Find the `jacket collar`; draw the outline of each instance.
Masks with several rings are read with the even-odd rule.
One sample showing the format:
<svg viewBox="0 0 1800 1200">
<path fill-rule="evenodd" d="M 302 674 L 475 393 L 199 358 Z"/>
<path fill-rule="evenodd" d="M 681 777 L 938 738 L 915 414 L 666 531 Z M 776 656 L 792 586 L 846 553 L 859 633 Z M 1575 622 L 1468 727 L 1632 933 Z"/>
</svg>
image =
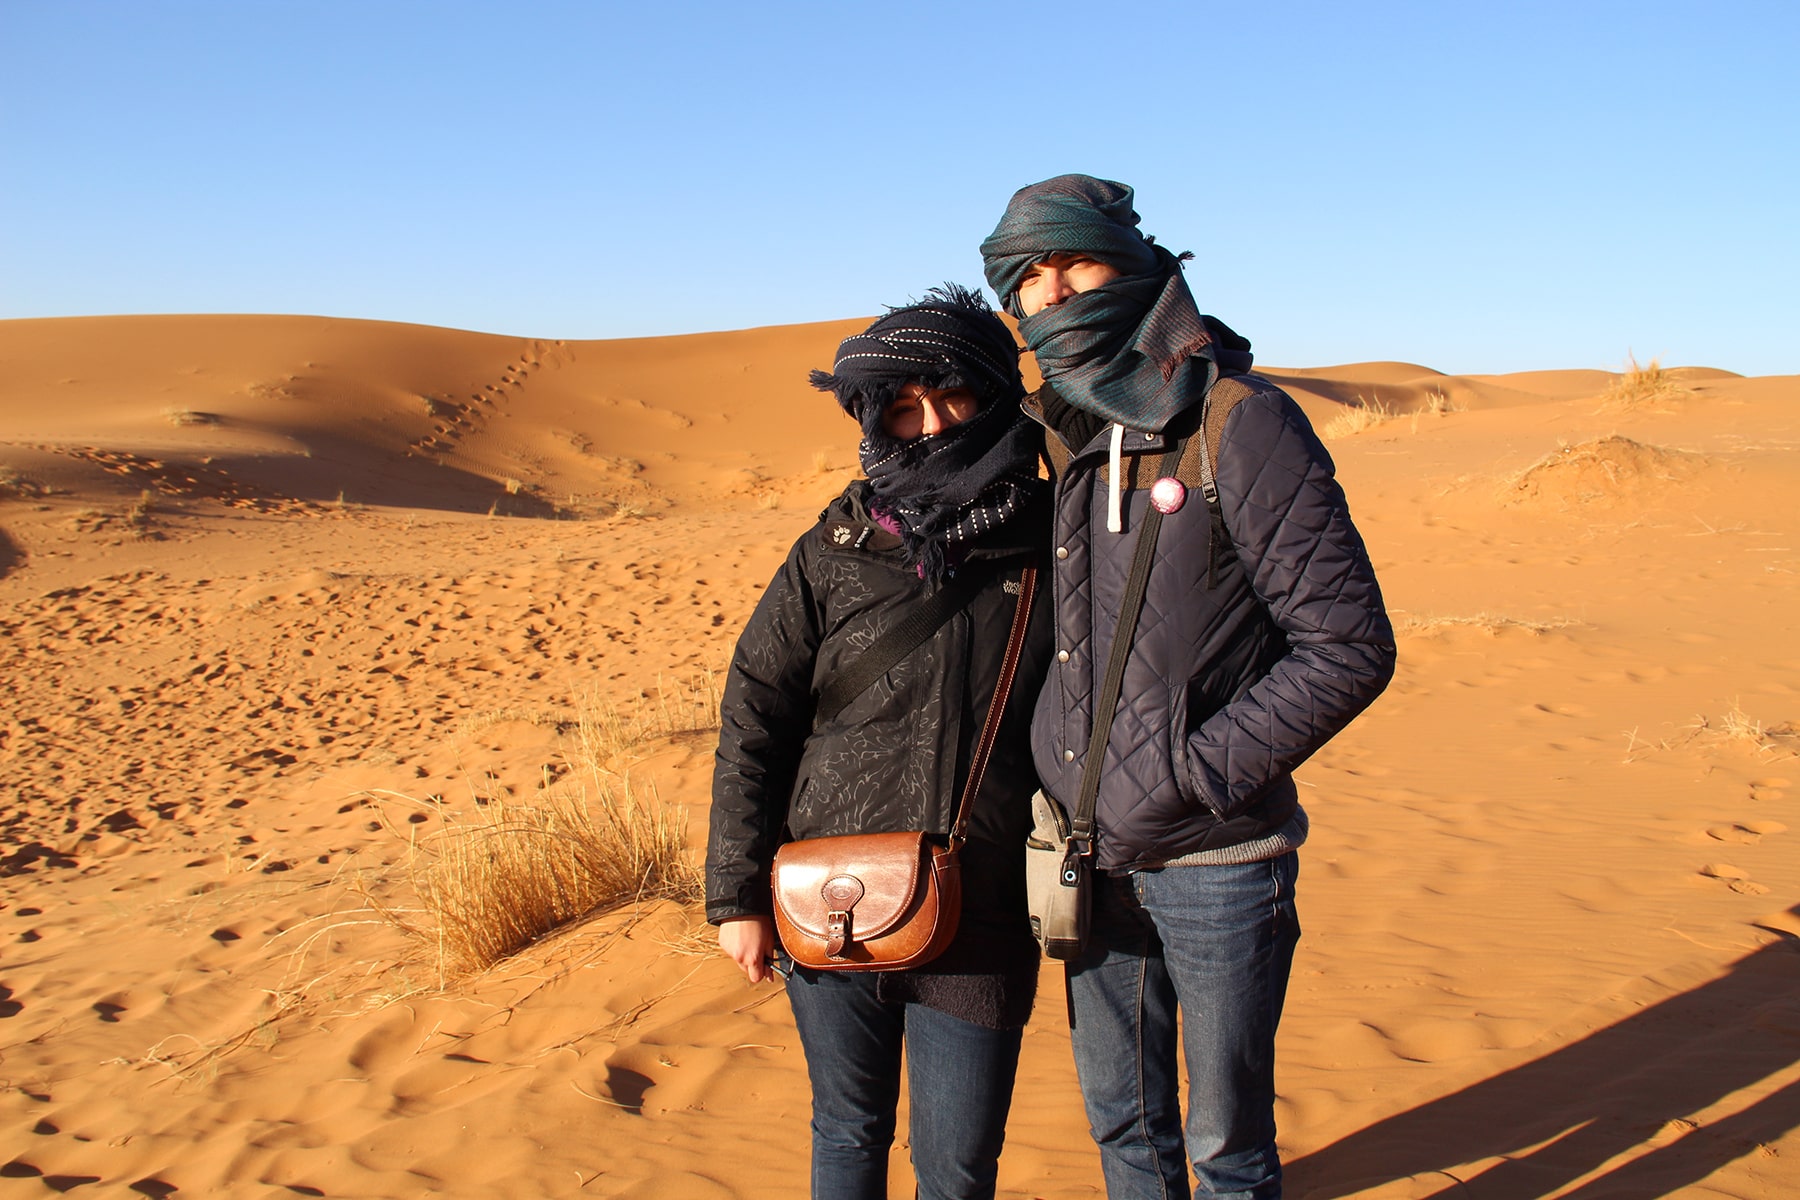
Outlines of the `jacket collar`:
<svg viewBox="0 0 1800 1200">
<path fill-rule="evenodd" d="M 1092 455 L 1105 456 L 1109 449 L 1111 424 L 1081 413 L 1062 401 L 1050 384 L 1046 383 L 1036 391 L 1027 395 L 1021 403 L 1024 413 L 1045 428 L 1048 435 L 1059 438 L 1071 451 L 1071 461 Z M 1172 440 L 1168 431 L 1150 432 L 1127 429 L 1123 440 L 1122 451 L 1131 454 L 1162 452 L 1168 448 Z M 1073 446 L 1064 431 L 1088 430 L 1090 422 L 1097 422 L 1079 447 Z M 1059 410 L 1076 414 L 1076 419 L 1053 423 L 1052 418 Z"/>
</svg>

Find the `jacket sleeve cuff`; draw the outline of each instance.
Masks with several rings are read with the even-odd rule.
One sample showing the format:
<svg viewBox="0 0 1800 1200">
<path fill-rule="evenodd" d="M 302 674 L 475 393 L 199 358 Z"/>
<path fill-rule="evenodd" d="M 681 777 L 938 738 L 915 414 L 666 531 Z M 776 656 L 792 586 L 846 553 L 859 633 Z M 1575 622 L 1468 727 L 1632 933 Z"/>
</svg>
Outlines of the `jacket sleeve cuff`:
<svg viewBox="0 0 1800 1200">
<path fill-rule="evenodd" d="M 759 905 L 746 896 L 709 900 L 706 905 L 706 919 L 710 924 L 717 925 L 728 920 L 745 917 L 772 916 L 772 902 L 766 894 L 757 898 L 762 901 Z"/>
</svg>

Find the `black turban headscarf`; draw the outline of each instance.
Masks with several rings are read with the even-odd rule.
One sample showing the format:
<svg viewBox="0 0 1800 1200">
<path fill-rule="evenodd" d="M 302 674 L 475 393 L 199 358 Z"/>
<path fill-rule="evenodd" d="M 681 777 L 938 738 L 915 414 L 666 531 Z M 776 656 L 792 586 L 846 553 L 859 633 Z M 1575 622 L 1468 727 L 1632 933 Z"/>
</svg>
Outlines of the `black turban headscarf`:
<svg viewBox="0 0 1800 1200">
<path fill-rule="evenodd" d="M 927 578 L 941 578 L 948 565 L 947 549 L 968 542 L 1005 521 L 1021 507 L 1035 483 L 1040 434 L 1018 406 L 1024 394 L 1014 336 L 975 290 L 949 284 L 928 292 L 922 302 L 895 308 L 840 344 L 832 372 L 812 371 L 812 386 L 832 393 L 864 430 L 858 454 L 874 495 L 872 506 L 898 523 L 907 556 Z M 908 382 L 931 389 L 964 388 L 975 394 L 980 406 L 973 417 L 940 433 L 901 440 L 886 434 L 881 423 L 884 411 Z"/>
<path fill-rule="evenodd" d="M 1130 186 L 1077 174 L 1056 177 L 1015 192 L 998 226 L 981 245 L 987 279 L 1018 325 L 1044 376 L 1061 397 L 1076 408 L 1137 430 L 1160 432 L 1174 415 L 1203 396 L 1215 368 L 1207 351 L 1214 340 L 1188 289 L 1178 257 L 1139 232 Z M 1025 317 L 1018 304 L 1019 285 L 1028 268 L 1058 253 L 1084 253 L 1121 271 L 1120 277 Z M 1249 343 L 1226 331 L 1245 351 Z"/>
</svg>

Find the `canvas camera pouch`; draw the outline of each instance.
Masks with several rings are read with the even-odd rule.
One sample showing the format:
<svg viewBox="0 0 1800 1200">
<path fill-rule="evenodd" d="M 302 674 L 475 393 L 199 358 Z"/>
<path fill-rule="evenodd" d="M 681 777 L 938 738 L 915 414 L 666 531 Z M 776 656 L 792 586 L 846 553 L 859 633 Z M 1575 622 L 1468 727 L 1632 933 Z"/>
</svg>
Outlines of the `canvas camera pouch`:
<svg viewBox="0 0 1800 1200">
<path fill-rule="evenodd" d="M 782 946 L 798 965 L 821 971 L 900 971 L 929 961 L 947 948 L 958 927 L 961 903 L 960 858 L 956 849 L 921 831 L 812 838 L 788 843 L 777 851 L 773 869 L 774 917 Z"/>
<path fill-rule="evenodd" d="M 1031 928 L 1046 957 L 1063 960 L 1075 957 L 1085 945 L 1088 934 L 1093 869 L 1090 857 L 1071 855 L 1069 843 L 1070 823 L 1068 814 L 1061 804 L 1039 789 L 1032 797 L 1034 827 L 1026 842 L 1026 885 Z"/>
</svg>

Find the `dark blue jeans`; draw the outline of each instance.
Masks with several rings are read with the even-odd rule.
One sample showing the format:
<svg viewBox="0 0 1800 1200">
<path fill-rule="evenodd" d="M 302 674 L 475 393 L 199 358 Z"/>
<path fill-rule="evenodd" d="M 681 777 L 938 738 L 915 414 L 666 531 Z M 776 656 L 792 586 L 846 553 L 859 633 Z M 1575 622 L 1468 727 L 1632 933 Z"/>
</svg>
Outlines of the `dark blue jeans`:
<svg viewBox="0 0 1800 1200">
<path fill-rule="evenodd" d="M 1109 1200 L 1183 1200 L 1191 1195 L 1187 1167 L 1191 1160 L 1200 1196 L 1253 1200 L 1277 1200 L 1282 1193 L 1274 1114 L 1274 1043 L 1299 930 L 1294 900 L 1298 856 L 1291 853 L 1274 860 L 1244 865 L 1171 867 L 1098 877 L 1090 943 L 1068 970 L 1073 1047 L 1091 1132 L 1099 1147 Z M 1178 1091 L 1178 1042 L 1189 1076 L 1185 1138 Z"/>
<path fill-rule="evenodd" d="M 998 1161 L 1015 1078 L 1022 1030 L 990 1030 L 917 1004 L 885 1003 L 876 998 L 877 975 L 860 972 L 817 972 L 795 967 L 786 985 L 805 1053 L 813 1098 L 811 1188 L 813 1200 L 883 1200 L 887 1194 L 888 1157 L 895 1131 L 903 1042 L 908 1077 L 911 1151 L 919 1198 L 926 1200 L 974 1200 L 994 1197 Z"/>
</svg>

